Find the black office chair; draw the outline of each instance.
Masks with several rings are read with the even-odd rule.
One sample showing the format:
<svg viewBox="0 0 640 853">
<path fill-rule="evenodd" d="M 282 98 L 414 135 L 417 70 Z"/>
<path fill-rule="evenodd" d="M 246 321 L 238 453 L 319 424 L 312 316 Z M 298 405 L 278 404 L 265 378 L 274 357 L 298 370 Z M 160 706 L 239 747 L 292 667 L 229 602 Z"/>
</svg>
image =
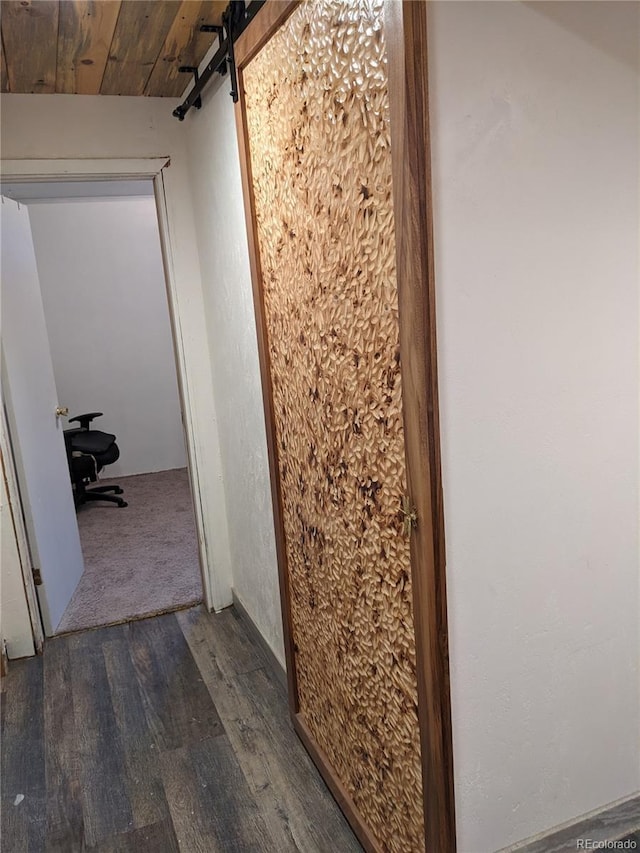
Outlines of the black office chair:
<svg viewBox="0 0 640 853">
<path fill-rule="evenodd" d="M 104 467 L 113 463 L 118 459 L 120 454 L 114 435 L 89 428 L 92 421 L 104 413 L 94 412 L 68 419 L 70 423 L 78 422 L 81 427 L 64 430 L 64 436 L 70 473 L 74 494 L 74 502 L 77 507 L 89 501 L 105 501 L 117 504 L 120 507 L 126 507 L 128 502 L 117 496 L 124 492 L 119 485 L 87 487 L 88 482 L 97 482 L 98 474 Z"/>
</svg>

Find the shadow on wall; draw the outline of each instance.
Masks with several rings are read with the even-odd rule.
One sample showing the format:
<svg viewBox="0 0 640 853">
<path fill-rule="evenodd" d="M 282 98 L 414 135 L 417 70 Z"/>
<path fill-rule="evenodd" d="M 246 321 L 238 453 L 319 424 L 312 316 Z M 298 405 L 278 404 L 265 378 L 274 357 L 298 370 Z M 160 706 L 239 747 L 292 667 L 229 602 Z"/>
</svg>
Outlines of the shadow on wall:
<svg viewBox="0 0 640 853">
<path fill-rule="evenodd" d="M 537 2 L 537 0 L 527 0 L 524 5 L 532 11 L 545 17 L 583 41 L 617 61 L 636 69 L 640 59 L 640 4 L 610 0 L 606 4 L 609 13 L 606 18 L 607 23 L 604 27 L 600 2 Z M 615 13 L 617 7 L 624 7 L 625 16 L 633 16 L 635 26 L 624 27 L 624 37 L 622 38 L 618 19 Z M 580 14 L 576 15 L 576 6 L 580 6 Z"/>
</svg>

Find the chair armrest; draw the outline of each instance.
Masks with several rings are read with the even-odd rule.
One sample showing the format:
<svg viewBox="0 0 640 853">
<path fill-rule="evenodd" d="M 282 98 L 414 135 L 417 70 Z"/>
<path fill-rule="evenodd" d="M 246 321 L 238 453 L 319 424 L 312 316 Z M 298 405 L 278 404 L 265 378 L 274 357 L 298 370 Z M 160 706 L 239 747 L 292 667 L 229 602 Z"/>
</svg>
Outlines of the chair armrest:
<svg viewBox="0 0 640 853">
<path fill-rule="evenodd" d="M 82 429 L 89 429 L 89 425 L 95 418 L 104 415 L 100 412 L 94 412 L 92 413 L 88 413 L 78 416 L 69 419 L 69 423 L 75 422 L 79 422 Z"/>
<path fill-rule="evenodd" d="M 66 441 L 71 441 L 72 437 L 76 435 L 85 433 L 87 430 L 83 429 L 79 427 L 68 429 L 63 430 L 63 434 Z"/>
</svg>

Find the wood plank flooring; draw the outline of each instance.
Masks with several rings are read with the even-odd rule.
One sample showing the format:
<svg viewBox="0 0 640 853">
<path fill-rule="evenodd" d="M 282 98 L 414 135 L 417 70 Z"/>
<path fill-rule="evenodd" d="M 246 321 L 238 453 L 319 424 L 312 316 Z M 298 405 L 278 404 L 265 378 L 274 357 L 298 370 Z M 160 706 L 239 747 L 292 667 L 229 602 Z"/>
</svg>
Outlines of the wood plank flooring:
<svg viewBox="0 0 640 853">
<path fill-rule="evenodd" d="M 286 694 L 272 673 L 262 650 L 250 639 L 233 609 L 212 616 L 200 606 L 182 612 L 48 640 L 42 657 L 13 662 L 2 684 L 2 849 L 16 853 L 214 853 L 296 853 L 357 853 L 362 850 L 289 723 Z"/>
</svg>

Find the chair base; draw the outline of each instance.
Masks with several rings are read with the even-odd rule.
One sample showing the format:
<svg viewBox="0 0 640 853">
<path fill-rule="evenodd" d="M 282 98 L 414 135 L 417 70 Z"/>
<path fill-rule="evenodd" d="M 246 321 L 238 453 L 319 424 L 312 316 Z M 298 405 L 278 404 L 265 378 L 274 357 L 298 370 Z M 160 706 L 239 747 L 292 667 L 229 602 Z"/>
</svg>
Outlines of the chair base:
<svg viewBox="0 0 640 853">
<path fill-rule="evenodd" d="M 116 504 L 119 507 L 125 507 L 129 504 L 123 499 L 116 496 L 123 493 L 122 488 L 116 485 L 110 486 L 97 486 L 90 489 L 83 488 L 79 493 L 76 490 L 75 501 L 76 507 L 90 501 L 104 501 Z M 111 492 L 115 494 L 108 494 Z"/>
</svg>

